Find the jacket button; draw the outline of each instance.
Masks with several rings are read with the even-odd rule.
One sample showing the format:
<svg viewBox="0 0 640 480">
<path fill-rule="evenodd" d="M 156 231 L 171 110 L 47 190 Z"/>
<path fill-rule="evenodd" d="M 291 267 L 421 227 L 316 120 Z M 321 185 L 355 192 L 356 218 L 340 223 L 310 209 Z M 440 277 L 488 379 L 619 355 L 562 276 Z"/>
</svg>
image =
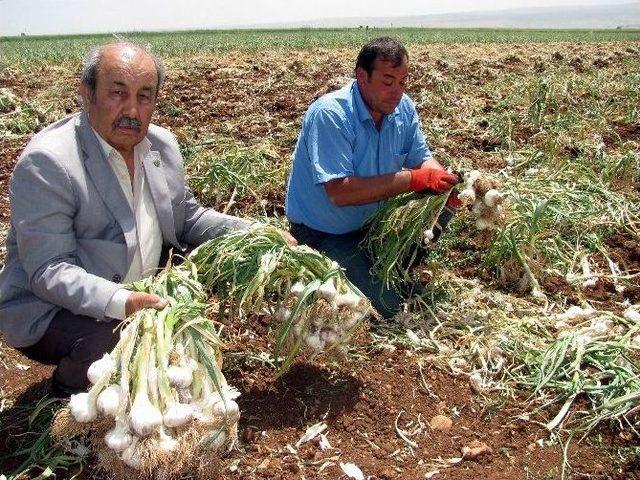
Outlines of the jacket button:
<svg viewBox="0 0 640 480">
<path fill-rule="evenodd" d="M 116 283 L 120 283 L 122 279 L 122 277 L 118 274 L 114 274 L 112 278 L 112 281 Z"/>
</svg>

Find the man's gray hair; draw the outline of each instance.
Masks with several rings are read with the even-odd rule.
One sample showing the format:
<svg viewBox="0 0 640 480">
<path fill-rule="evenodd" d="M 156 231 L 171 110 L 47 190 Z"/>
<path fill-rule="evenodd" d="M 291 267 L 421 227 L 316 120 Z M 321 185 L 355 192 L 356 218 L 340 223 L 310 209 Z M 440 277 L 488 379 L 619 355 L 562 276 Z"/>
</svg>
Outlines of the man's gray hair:
<svg viewBox="0 0 640 480">
<path fill-rule="evenodd" d="M 109 46 L 118 44 L 127 45 L 143 51 L 151 57 L 155 65 L 158 79 L 156 93 L 157 95 L 166 77 L 166 71 L 163 63 L 161 59 L 151 53 L 145 45 L 132 41 L 118 40 L 95 47 L 90 51 L 86 55 L 83 62 L 80 78 L 81 82 L 87 86 L 89 91 L 89 98 L 93 101 L 95 97 L 98 70 L 104 49 Z"/>
</svg>

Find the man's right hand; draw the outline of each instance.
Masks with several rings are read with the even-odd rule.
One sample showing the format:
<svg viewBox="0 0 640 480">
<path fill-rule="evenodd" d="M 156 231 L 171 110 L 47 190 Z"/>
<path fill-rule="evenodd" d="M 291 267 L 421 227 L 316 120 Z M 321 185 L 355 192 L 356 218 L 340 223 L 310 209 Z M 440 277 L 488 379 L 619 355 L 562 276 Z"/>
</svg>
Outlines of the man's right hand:
<svg viewBox="0 0 640 480">
<path fill-rule="evenodd" d="M 411 170 L 410 191 L 419 192 L 425 191 L 437 194 L 441 194 L 452 188 L 459 180 L 458 176 L 456 175 L 440 169 L 426 167 L 424 168 Z"/>
<path fill-rule="evenodd" d="M 127 299 L 125 305 L 125 312 L 127 317 L 140 310 L 147 308 L 153 308 L 160 310 L 166 306 L 168 302 L 160 296 L 143 292 L 132 292 Z"/>
</svg>

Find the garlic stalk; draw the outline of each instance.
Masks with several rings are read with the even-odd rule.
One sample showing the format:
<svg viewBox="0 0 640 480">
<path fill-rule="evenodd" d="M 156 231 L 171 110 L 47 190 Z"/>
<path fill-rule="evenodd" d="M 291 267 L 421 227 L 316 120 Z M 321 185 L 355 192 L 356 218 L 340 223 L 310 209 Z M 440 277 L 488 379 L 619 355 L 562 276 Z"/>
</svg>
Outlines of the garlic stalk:
<svg viewBox="0 0 640 480">
<path fill-rule="evenodd" d="M 162 415 L 156 406 L 149 401 L 148 377 L 151 348 L 152 335 L 147 324 L 150 317 L 144 319 L 144 332 L 137 361 L 136 382 L 135 398 L 129 416 L 129 421 L 133 430 L 138 436 L 143 437 L 148 435 L 157 429 L 162 423 Z"/>
</svg>

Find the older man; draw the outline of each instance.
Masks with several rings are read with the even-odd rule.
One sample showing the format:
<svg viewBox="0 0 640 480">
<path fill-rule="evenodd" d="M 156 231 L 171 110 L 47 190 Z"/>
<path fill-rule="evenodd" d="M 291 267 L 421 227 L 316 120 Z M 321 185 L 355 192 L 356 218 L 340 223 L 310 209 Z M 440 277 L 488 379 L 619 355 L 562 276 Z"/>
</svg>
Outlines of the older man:
<svg viewBox="0 0 640 480">
<path fill-rule="evenodd" d="M 339 90 L 323 96 L 310 106 L 305 116 L 295 152 L 286 199 L 286 213 L 292 224 L 291 232 L 298 241 L 316 248 L 337 261 L 346 269 L 346 274 L 370 299 L 379 312 L 386 317 L 392 316 L 400 307 L 401 298 L 397 292 L 386 287 L 370 274 L 372 262 L 358 246 L 364 235 L 363 226 L 384 200 L 405 192 L 414 191 L 442 193 L 452 188 L 458 179 L 456 175 L 446 172 L 431 154 L 420 129 L 418 115 L 413 103 L 404 92 L 408 76 L 408 55 L 406 50 L 395 38 L 383 37 L 372 40 L 361 49 L 356 62 L 356 80 Z M 438 223 L 444 227 L 452 213 L 449 209 Z"/>
<path fill-rule="evenodd" d="M 197 204 L 185 183 L 182 158 L 175 137 L 167 130 L 150 124 L 164 73 L 163 65 L 142 46 L 127 42 L 115 42 L 94 49 L 85 59 L 80 88 L 84 110 L 52 124 L 33 138 L 22 153 L 10 180 L 11 227 L 8 235 L 6 263 L 0 275 L 0 327 L 7 342 L 37 360 L 58 365 L 53 377 L 55 393 L 65 395 L 82 389 L 87 385 L 86 370 L 92 362 L 113 348 L 118 338 L 117 324 L 111 319 L 121 319 L 143 308 L 162 308 L 167 301 L 155 295 L 129 291 L 122 285 L 153 273 L 158 267 L 162 249 L 171 247 L 183 251 L 225 231 L 248 228 L 249 222 L 206 209 Z"/>
</svg>

